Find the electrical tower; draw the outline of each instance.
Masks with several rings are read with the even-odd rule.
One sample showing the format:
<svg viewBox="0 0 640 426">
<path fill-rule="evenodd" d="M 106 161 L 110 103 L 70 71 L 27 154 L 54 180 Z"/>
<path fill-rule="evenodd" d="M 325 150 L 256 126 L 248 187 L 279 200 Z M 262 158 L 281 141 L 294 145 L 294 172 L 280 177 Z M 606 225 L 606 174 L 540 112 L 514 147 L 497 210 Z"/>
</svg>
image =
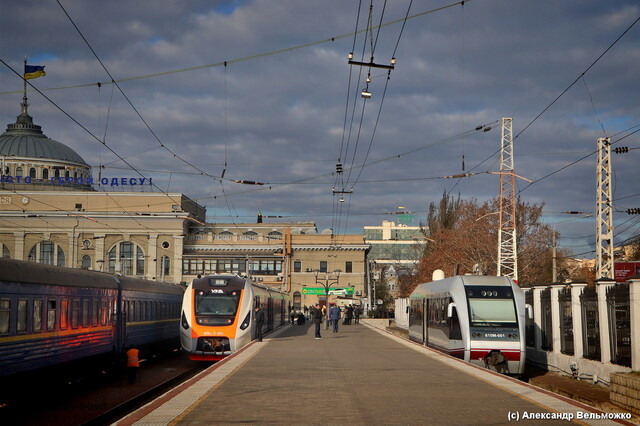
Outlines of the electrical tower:
<svg viewBox="0 0 640 426">
<path fill-rule="evenodd" d="M 517 282 L 518 278 L 517 267 L 516 221 L 515 180 L 513 150 L 512 127 L 512 118 L 502 118 L 501 155 L 500 176 L 499 217 L 500 227 L 499 231 L 497 276 L 508 276 Z"/>
<path fill-rule="evenodd" d="M 611 175 L 611 151 L 609 138 L 598 138 L 597 143 L 597 187 L 596 191 L 597 213 L 596 246 L 597 256 L 597 278 L 613 278 L 613 262 L 614 258 L 613 253 L 613 219 Z"/>
</svg>

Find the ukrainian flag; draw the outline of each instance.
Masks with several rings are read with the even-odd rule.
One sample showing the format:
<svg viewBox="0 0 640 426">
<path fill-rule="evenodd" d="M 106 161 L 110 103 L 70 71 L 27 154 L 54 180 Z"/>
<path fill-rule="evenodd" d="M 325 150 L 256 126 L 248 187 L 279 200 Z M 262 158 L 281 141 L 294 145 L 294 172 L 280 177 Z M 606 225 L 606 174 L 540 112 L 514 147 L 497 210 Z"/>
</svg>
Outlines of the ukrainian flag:
<svg viewBox="0 0 640 426">
<path fill-rule="evenodd" d="M 45 66 L 33 65 L 25 65 L 24 79 L 30 79 L 39 78 L 37 77 L 45 76 L 46 74 L 44 70 Z"/>
</svg>

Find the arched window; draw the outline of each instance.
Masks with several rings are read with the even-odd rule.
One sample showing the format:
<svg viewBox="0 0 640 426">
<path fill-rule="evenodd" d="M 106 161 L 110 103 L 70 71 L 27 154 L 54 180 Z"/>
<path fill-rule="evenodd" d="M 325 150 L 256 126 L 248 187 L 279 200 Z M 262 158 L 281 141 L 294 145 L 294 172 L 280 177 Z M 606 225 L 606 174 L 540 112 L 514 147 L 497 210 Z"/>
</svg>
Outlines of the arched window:
<svg viewBox="0 0 640 426">
<path fill-rule="evenodd" d="M 81 268 L 84 269 L 89 269 L 91 266 L 91 257 L 88 255 L 83 255 L 81 261 Z"/>
<path fill-rule="evenodd" d="M 169 275 L 170 271 L 170 258 L 167 256 L 163 256 L 161 257 L 160 268 L 161 275 L 162 277 L 166 277 Z"/>
<path fill-rule="evenodd" d="M 70 173 L 69 170 L 66 170 L 65 173 L 65 178 L 69 178 L 70 177 Z"/>
<path fill-rule="evenodd" d="M 45 264 L 61 266 L 65 266 L 65 257 L 64 250 L 57 244 L 51 241 L 42 241 L 35 244 L 30 251 L 27 260 Z"/>
<path fill-rule="evenodd" d="M 217 238 L 223 240 L 231 240 L 234 234 L 232 232 L 228 231 L 223 231 L 218 234 Z"/>
<path fill-rule="evenodd" d="M 5 258 L 11 258 L 9 248 L 4 244 L 2 244 L 2 257 Z"/>
<path fill-rule="evenodd" d="M 54 172 L 54 177 L 58 178 L 59 176 L 60 178 L 60 171 L 59 169 L 55 169 Z"/>
<path fill-rule="evenodd" d="M 252 231 L 247 231 L 243 233 L 243 238 L 241 239 L 248 240 L 256 240 L 258 235 L 256 232 Z"/>
<path fill-rule="evenodd" d="M 301 293 L 297 291 L 293 293 L 293 305 L 294 309 L 300 309 L 301 307 Z"/>
<path fill-rule="evenodd" d="M 278 231 L 272 231 L 268 233 L 269 238 L 271 239 L 275 239 L 279 240 L 282 239 L 282 233 Z"/>
<path fill-rule="evenodd" d="M 144 254 L 141 248 L 132 242 L 124 241 L 112 247 L 108 253 L 108 269 L 110 273 L 116 273 L 116 266 L 118 266 L 119 272 L 125 275 L 144 275 L 145 271 L 145 263 Z"/>
<path fill-rule="evenodd" d="M 23 171 L 22 167 L 17 167 L 16 170 L 15 175 L 18 176 L 23 176 Z"/>
<path fill-rule="evenodd" d="M 44 168 L 42 172 L 42 178 L 46 180 L 49 179 L 49 169 L 45 168 Z"/>
<path fill-rule="evenodd" d="M 36 178 L 36 169 L 32 167 L 32 168 L 29 169 L 29 176 L 32 178 Z"/>
</svg>

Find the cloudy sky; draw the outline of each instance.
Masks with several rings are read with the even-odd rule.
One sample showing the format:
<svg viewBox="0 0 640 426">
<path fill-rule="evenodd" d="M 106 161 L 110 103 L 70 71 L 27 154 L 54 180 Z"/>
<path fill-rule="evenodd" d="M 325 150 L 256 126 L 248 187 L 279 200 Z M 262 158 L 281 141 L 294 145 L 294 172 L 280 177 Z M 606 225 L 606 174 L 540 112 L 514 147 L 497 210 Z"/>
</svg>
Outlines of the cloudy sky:
<svg viewBox="0 0 640 426">
<path fill-rule="evenodd" d="M 640 206 L 640 181 L 637 175 L 640 141 L 640 23 L 640 4 L 634 0 L 472 0 L 461 3 L 430 0 L 361 1 L 357 0 L 161 0 L 112 1 L 82 0 L 0 0 L 0 124 L 14 123 L 22 96 L 22 69 L 25 53 L 32 65 L 45 65 L 46 76 L 29 81 L 43 93 L 29 91 L 30 114 L 48 136 L 73 148 L 104 177 L 151 176 L 159 191 L 182 192 L 206 206 L 210 222 L 252 222 L 260 210 L 268 221 L 313 221 L 338 233 L 362 233 L 362 227 L 400 218 L 393 212 L 409 211 L 414 225 L 424 220 L 428 204 L 439 200 L 445 191 L 481 202 L 499 195 L 498 169 L 502 117 L 512 118 L 516 174 L 528 180 L 518 180 L 516 191 L 525 203 L 545 203 L 545 219 L 562 233 L 561 245 L 584 257 L 594 257 L 596 195 L 596 139 L 609 136 L 614 145 L 632 148 L 627 154 L 612 154 L 616 243 L 638 234 L 640 217 L 627 215 L 624 210 Z M 347 64 L 350 51 L 356 61 L 388 66 L 394 56 L 397 62 L 393 70 Z M 561 214 L 565 211 L 580 211 L 595 214 L 586 218 Z M 336 174 L 336 163 L 341 162 L 344 172 Z M 260 182 L 264 185 L 248 185 L 234 181 Z M 465 178 L 445 178 L 466 172 Z M 360 97 L 365 88 L 372 97 Z"/>
</svg>

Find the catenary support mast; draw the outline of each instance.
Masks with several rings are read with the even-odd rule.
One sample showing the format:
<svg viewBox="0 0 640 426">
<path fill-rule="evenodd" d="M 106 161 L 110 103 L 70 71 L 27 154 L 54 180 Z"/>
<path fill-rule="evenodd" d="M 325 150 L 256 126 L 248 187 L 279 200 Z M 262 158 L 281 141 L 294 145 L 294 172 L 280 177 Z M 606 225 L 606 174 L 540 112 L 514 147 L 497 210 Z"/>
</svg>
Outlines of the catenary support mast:
<svg viewBox="0 0 640 426">
<path fill-rule="evenodd" d="M 502 118 L 501 155 L 500 175 L 499 216 L 500 227 L 499 231 L 497 276 L 508 276 L 517 282 L 518 278 L 517 267 L 516 221 L 515 182 L 512 130 L 512 118 Z"/>
<path fill-rule="evenodd" d="M 597 278 L 613 278 L 613 228 L 612 186 L 611 183 L 611 163 L 610 138 L 599 138 L 597 141 L 597 187 L 596 191 L 597 215 L 596 243 L 597 259 Z"/>
</svg>

